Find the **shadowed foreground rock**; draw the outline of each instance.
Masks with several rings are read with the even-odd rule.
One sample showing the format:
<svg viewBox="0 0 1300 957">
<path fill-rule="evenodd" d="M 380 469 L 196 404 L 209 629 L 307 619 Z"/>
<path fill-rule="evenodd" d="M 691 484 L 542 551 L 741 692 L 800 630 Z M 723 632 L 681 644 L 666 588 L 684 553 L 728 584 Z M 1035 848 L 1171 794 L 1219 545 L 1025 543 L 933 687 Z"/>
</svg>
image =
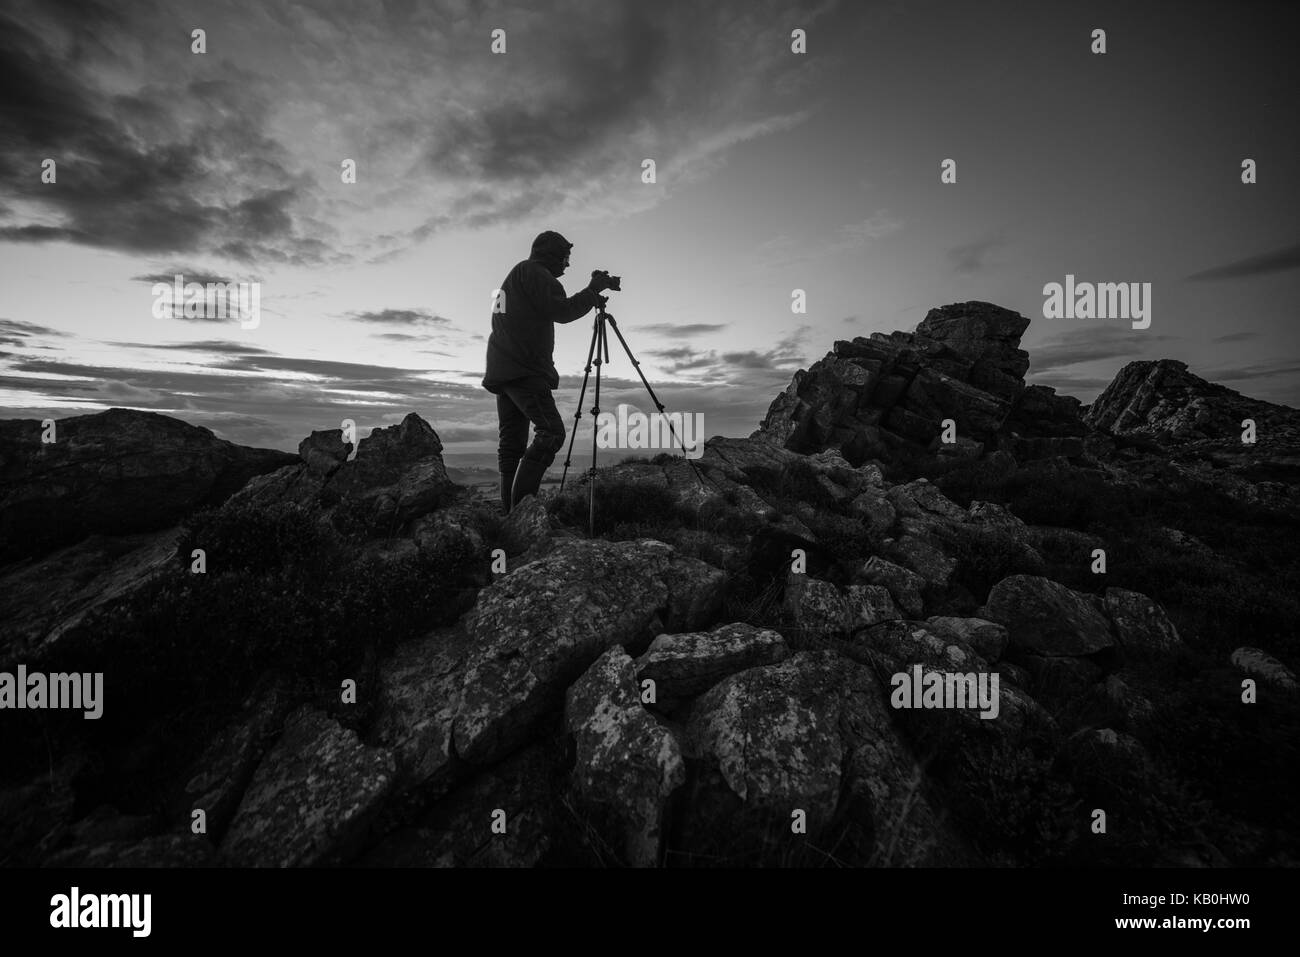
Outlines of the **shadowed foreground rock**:
<svg viewBox="0 0 1300 957">
<path fill-rule="evenodd" d="M 830 846 L 832 832 L 854 850 L 880 864 L 899 863 L 890 856 L 901 847 L 912 863 L 955 859 L 960 854 L 920 789 L 921 772 L 895 730 L 886 695 L 871 671 L 834 652 L 801 652 L 778 664 L 751 669 L 729 677 L 695 702 L 687 728 L 687 753 L 701 768 L 686 805 L 683 844 L 692 849 L 717 850 L 737 860 L 778 864 L 803 859 L 807 842 Z M 799 811 L 807 833 L 793 829 Z"/>
<path fill-rule="evenodd" d="M 1115 640 L 1101 599 L 1074 591 L 1063 585 L 1040 576 L 1014 575 L 1002 580 L 991 590 L 983 617 L 1006 626 L 1011 647 L 1044 656 L 1075 656 L 1091 654 L 1111 647 Z"/>
<path fill-rule="evenodd" d="M 157 413 L 112 408 L 104 412 L 56 420 L 55 442 L 43 444 L 41 420 L 0 420 L 0 520 L 0 564 L 45 552 L 93 533 L 124 534 L 156 530 L 171 525 L 198 507 L 220 504 L 254 476 L 271 472 L 296 460 L 292 454 L 270 449 L 245 448 L 218 438 L 209 430 Z"/>
<path fill-rule="evenodd" d="M 982 302 L 933 309 L 915 331 L 843 342 L 778 397 L 756 438 L 710 437 L 697 464 L 667 456 L 610 467 L 595 488 L 624 510 L 603 540 L 585 538 L 585 481 L 531 498 L 509 516 L 447 481 L 438 435 L 415 413 L 350 447 L 337 429 L 312 433 L 288 466 L 254 477 L 198 526 L 266 561 L 266 573 L 228 561 L 233 578 L 194 576 L 174 552 L 174 530 L 92 537 L 0 569 L 0 660 L 77 662 L 89 648 L 171 705 L 130 719 L 111 673 L 104 723 L 30 709 L 6 714 L 0 759 L 0 864 L 116 866 L 526 866 L 1294 864 L 1296 813 L 1277 784 L 1293 755 L 1297 715 L 1287 580 L 1290 500 L 1289 416 L 1202 386 L 1175 363 L 1128 370 L 1089 413 L 1110 434 L 1086 433 L 1075 401 L 1025 384 L 1024 317 Z M 942 678 L 941 694 L 891 701 L 897 675 Z M 159 494 L 164 510 L 197 508 L 195 473 L 178 466 L 176 495 Z M 1267 436 L 1255 447 L 1220 432 L 1251 411 Z M 232 676 L 195 696 L 165 694 L 194 674 Z M 68 487 L 88 515 L 113 497 L 107 490 Z M 1088 810 L 1103 805 L 1110 821 L 1104 844 L 1090 834 Z M 1089 576 L 1092 549 L 1111 552 L 1110 577 Z M 237 667 L 195 672 L 210 646 Z M 935 445 L 943 417 L 960 425 L 953 447 Z M 138 496 L 154 489 L 128 468 L 119 479 Z M 254 612 L 229 629 L 230 603 L 246 600 Z M 207 811 L 207 834 L 188 833 L 194 807 Z M 1240 701 L 1245 677 L 1259 678 L 1256 702 Z M 357 698 L 340 700 L 339 679 L 353 676 Z M 281 547 L 305 530 L 308 548 Z"/>
<path fill-rule="evenodd" d="M 16 562 L 0 570 L 0 665 L 24 658 L 30 659 L 47 654 L 63 637 L 97 609 L 129 593 L 173 565 L 180 529 L 171 528 L 156 532 L 114 536 L 94 535 L 45 556 Z"/>
<path fill-rule="evenodd" d="M 565 540 L 543 558 L 522 567 L 482 591 L 466 622 L 472 645 L 454 731 L 455 750 L 468 762 L 483 764 L 504 756 L 536 732 L 538 719 L 562 701 L 565 688 L 610 647 L 618 645 L 639 653 L 657 633 L 674 630 L 690 630 L 705 624 L 718 611 L 724 574 L 699 560 L 681 557 L 669 546 L 659 541 L 612 542 Z"/>
<path fill-rule="evenodd" d="M 612 819 L 606 826 L 624 834 L 623 849 L 629 864 L 648 867 L 659 862 L 664 805 L 673 791 L 686 781 L 685 766 L 678 738 L 643 707 L 634 662 L 620 646 L 606 651 L 566 693 L 565 729 L 575 736 L 576 763 L 572 778 L 578 801 L 588 814 Z"/>
<path fill-rule="evenodd" d="M 363 848 L 367 827 L 393 783 L 395 768 L 391 753 L 363 745 L 354 734 L 311 708 L 302 708 L 288 718 L 283 735 L 262 761 L 221 844 L 221 856 L 232 865 L 274 867 L 309 866 L 343 863 Z"/>
<path fill-rule="evenodd" d="M 661 700 L 693 697 L 706 691 L 729 675 L 752 667 L 779 662 L 789 655 L 785 641 L 778 632 L 742 623 L 731 623 L 709 631 L 659 635 L 636 662 L 638 679 L 655 681 L 656 696 Z"/>
</svg>

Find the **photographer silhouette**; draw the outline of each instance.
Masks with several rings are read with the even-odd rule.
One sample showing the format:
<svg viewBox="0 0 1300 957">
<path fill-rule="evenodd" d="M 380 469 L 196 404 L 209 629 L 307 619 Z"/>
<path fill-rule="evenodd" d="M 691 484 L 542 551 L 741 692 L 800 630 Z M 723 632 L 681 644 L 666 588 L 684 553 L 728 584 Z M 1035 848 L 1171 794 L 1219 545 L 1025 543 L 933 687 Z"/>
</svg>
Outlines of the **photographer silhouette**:
<svg viewBox="0 0 1300 957">
<path fill-rule="evenodd" d="M 556 231 L 544 231 L 534 239 L 529 258 L 515 265 L 500 286 L 504 311 L 494 311 L 486 355 L 486 372 L 481 385 L 496 396 L 499 425 L 498 455 L 501 503 L 506 514 L 526 496 L 537 493 L 543 476 L 565 441 L 566 431 L 551 394 L 560 381 L 553 361 L 554 323 L 569 323 L 581 318 L 601 303 L 597 295 L 603 290 L 617 288 L 618 278 L 595 270 L 587 287 L 569 298 L 558 279 L 567 270 L 572 244 Z M 534 426 L 534 437 L 530 446 L 527 442 L 529 422 Z"/>
</svg>

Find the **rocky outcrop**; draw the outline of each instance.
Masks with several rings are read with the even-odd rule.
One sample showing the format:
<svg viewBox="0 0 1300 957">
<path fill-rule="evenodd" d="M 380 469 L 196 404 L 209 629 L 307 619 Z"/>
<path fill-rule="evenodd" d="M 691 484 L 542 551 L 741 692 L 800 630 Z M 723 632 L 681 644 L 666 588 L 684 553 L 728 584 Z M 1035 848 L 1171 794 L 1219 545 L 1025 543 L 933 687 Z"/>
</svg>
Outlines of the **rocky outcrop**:
<svg viewBox="0 0 1300 957">
<path fill-rule="evenodd" d="M 1300 411 L 1252 398 L 1192 374 L 1183 361 L 1164 359 L 1129 362 L 1087 410 L 1087 425 L 1118 440 L 1120 447 L 1106 449 L 1106 456 L 1130 472 L 1151 476 L 1167 487 L 1191 486 L 1211 489 L 1235 501 L 1300 517 L 1300 497 L 1295 493 L 1300 480 Z M 1253 425 L 1253 435 L 1247 435 L 1248 419 Z"/>
<path fill-rule="evenodd" d="M 96 534 L 44 556 L 13 563 L 0 569 L 0 665 L 20 659 L 41 659 L 90 614 L 129 593 L 175 564 L 180 529 L 171 528 L 156 532 L 114 536 Z"/>
<path fill-rule="evenodd" d="M 207 834 L 211 840 L 219 841 L 224 834 L 262 758 L 281 730 L 291 700 L 282 680 L 268 675 L 247 699 L 232 721 L 211 739 L 189 773 L 177 811 L 177 817 L 183 820 L 190 819 L 195 811 L 203 811 Z"/>
<path fill-rule="evenodd" d="M 453 722 L 459 705 L 468 640 L 459 628 L 439 629 L 428 637 L 401 646 L 379 669 L 379 709 L 373 725 L 373 743 L 393 752 L 396 768 L 396 787 L 400 789 L 421 789 L 427 796 L 438 797 L 449 789 L 458 775 L 458 763 L 452 745 Z"/>
<path fill-rule="evenodd" d="M 1300 438 L 1300 411 L 1247 397 L 1222 385 L 1209 382 L 1190 372 L 1185 362 L 1169 359 L 1152 361 L 1136 361 L 1126 364 L 1087 410 L 1085 421 L 1090 427 L 1122 436 L 1137 434 L 1176 440 L 1231 439 L 1240 442 L 1243 419 L 1253 419 L 1261 436 L 1276 435 L 1280 430 Z"/>
<path fill-rule="evenodd" d="M 292 454 L 269 449 L 246 448 L 218 438 L 209 430 L 152 412 L 112 408 L 104 412 L 55 420 L 52 443 L 41 440 L 48 433 L 39 420 L 0 420 L 0 563 L 41 555 L 94 533 L 113 535 L 154 531 L 174 524 L 198 507 L 220 504 L 255 476 L 270 473 L 296 460 Z"/>
<path fill-rule="evenodd" d="M 559 756 L 539 742 L 524 749 L 491 768 L 480 772 L 414 822 L 394 830 L 368 850 L 358 863 L 368 867 L 505 867 L 520 868 L 535 867 L 554 851 L 562 832 L 562 801 L 548 784 L 553 769 L 559 762 Z"/>
<path fill-rule="evenodd" d="M 395 768 L 390 752 L 365 746 L 355 735 L 318 711 L 305 707 L 291 715 L 280 738 L 259 765 L 220 847 L 223 859 L 234 865 L 275 867 L 306 866 L 344 863 L 362 849 L 369 825 L 392 787 Z"/>
<path fill-rule="evenodd" d="M 471 646 L 454 733 L 455 751 L 468 762 L 482 764 L 504 757 L 538 731 L 540 717 L 557 708 L 566 688 L 606 650 L 618 644 L 639 655 L 657 633 L 675 630 L 691 631 L 707 623 L 720 606 L 723 572 L 699 560 L 681 557 L 667 544 L 652 540 L 617 542 L 563 541 L 545 557 L 525 565 L 483 590 L 466 620 Z"/>
<path fill-rule="evenodd" d="M 965 302 L 931 310 L 913 333 L 878 334 L 835 343 L 833 351 L 809 369 L 797 371 L 789 387 L 773 401 L 756 435 L 784 449 L 810 453 L 836 447 L 854 464 L 870 458 L 886 458 L 891 447 L 906 446 L 971 457 L 1002 448 L 1022 458 L 1082 454 L 1085 431 L 1078 401 L 1041 386 L 1026 387 L 1024 380 L 1030 357 L 1018 344 L 1030 320 L 1018 314 L 986 302 Z M 956 423 L 956 443 L 944 444 L 939 439 L 946 419 Z"/>
<path fill-rule="evenodd" d="M 1289 822 L 1271 826 L 1268 796 L 1253 817 L 1233 809 L 1186 816 L 1182 796 L 1203 790 L 1230 807 L 1257 764 L 1269 775 L 1285 765 L 1296 676 L 1260 649 L 1214 646 L 1182 583 L 1171 584 L 1172 607 L 1108 582 L 1156 581 L 1138 549 L 1077 500 L 1109 481 L 1124 486 L 1109 520 L 1145 522 L 1124 495 L 1206 470 L 1276 497 L 1248 457 L 1215 437 L 1209 406 L 1170 399 L 1174 373 L 1138 377 L 1127 406 L 1116 392 L 1094 412 L 1112 435 L 1085 436 L 1076 402 L 1025 384 L 1024 317 L 982 302 L 934 309 L 916 331 L 842 342 L 778 400 L 755 438 L 709 438 L 701 458 L 627 462 L 599 472 L 596 492 L 633 513 L 587 539 L 585 489 L 547 490 L 505 517 L 448 482 L 437 434 L 415 414 L 351 447 L 337 430 L 311 433 L 290 465 L 250 479 L 215 518 L 223 535 L 249 528 L 241 508 L 289 513 L 310 547 L 281 553 L 254 528 L 239 562 L 273 555 L 268 575 L 193 577 L 175 550 L 175 528 L 113 537 L 96 533 L 58 551 L 0 568 L 0 660 L 38 661 L 52 648 L 75 665 L 86 633 L 116 621 L 143 637 L 130 652 L 174 676 L 178 652 L 219 638 L 228 600 L 244 597 L 272 626 L 251 641 L 233 628 L 231 660 L 250 666 L 233 684 L 171 714 L 111 707 L 112 721 L 82 728 L 77 714 L 7 713 L 0 749 L 0 859 L 23 865 L 446 866 L 1072 864 L 1103 846 L 1118 864 L 1154 857 L 1132 843 L 1213 827 L 1236 859 L 1289 863 L 1290 850 L 1264 851 Z M 1242 534 L 1209 523 L 1193 498 L 1190 535 L 1163 511 L 1139 543 L 1184 576 Z M 1240 610 L 1262 625 L 1246 631 L 1290 661 L 1286 637 L 1253 594 Z M 193 640 L 167 605 L 172 584 L 216 634 Z M 892 481 L 920 448 L 980 462 L 925 463 L 933 480 Z M 1086 811 L 1102 806 L 1117 825 L 1105 842 L 1087 840 Z M 112 604 L 165 572 L 155 603 Z M 1111 577 L 1089 577 L 1089 554 L 1098 546 L 1112 551 Z M 1238 550 L 1221 583 L 1250 582 L 1249 563 Z M 1259 678 L 1258 707 L 1241 710 L 1238 681 Z M 955 447 L 936 443 L 942 418 L 959 422 Z M 1285 555 L 1285 534 L 1268 538 L 1260 562 Z M 1035 525 L 1061 501 L 1067 529 Z M 279 627 L 303 652 L 275 659 Z M 356 675 L 355 697 L 339 699 L 339 676 Z M 1143 414 L 1170 428 L 1125 432 Z M 925 697 L 918 685 L 938 675 L 945 694 Z M 238 584 L 206 604 L 208 582 Z M 315 644 L 315 623 L 346 623 Z M 196 809 L 206 812 L 206 834 L 189 833 Z M 328 580 L 329 602 L 301 588 Z"/>
<path fill-rule="evenodd" d="M 919 786 L 920 771 L 893 726 L 884 692 L 870 671 L 833 652 L 802 652 L 778 664 L 751 669 L 728 678 L 700 698 L 693 707 L 687 730 L 687 753 L 702 765 L 690 799 L 685 832 L 703 847 L 717 846 L 736 858 L 779 863 L 798 859 L 801 846 L 837 833 L 841 839 L 861 845 L 864 856 L 880 864 L 901 863 L 890 859 L 894 847 L 906 847 L 914 863 L 934 862 L 956 852 Z"/>
<path fill-rule="evenodd" d="M 677 736 L 643 708 L 635 663 L 620 646 L 606 651 L 566 693 L 565 729 L 575 737 L 576 761 L 571 781 L 578 801 L 590 815 L 608 818 L 607 826 L 622 834 L 625 857 L 633 866 L 652 866 L 660 862 L 663 819 L 669 796 L 686 781 L 685 763 Z"/>
<path fill-rule="evenodd" d="M 251 482 L 232 500 L 232 505 L 267 505 L 284 501 L 314 507 L 337 522 L 360 523 L 382 533 L 394 532 L 449 501 L 457 487 L 448 478 L 442 456 L 442 443 L 433 428 L 417 414 L 411 412 L 397 425 L 374 430 L 357 444 L 356 454 L 349 459 L 351 446 L 343 442 L 341 430 L 314 432 L 300 444 L 300 461 Z"/>
</svg>

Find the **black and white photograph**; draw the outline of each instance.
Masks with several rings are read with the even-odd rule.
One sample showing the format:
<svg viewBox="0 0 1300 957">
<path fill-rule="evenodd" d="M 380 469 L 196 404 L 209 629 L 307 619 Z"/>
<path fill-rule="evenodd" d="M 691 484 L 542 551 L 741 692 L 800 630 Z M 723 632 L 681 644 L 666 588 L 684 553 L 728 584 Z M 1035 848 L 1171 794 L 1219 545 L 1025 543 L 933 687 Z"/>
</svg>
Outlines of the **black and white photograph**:
<svg viewBox="0 0 1300 957">
<path fill-rule="evenodd" d="M 955 887 L 969 915 L 1025 911 L 998 938 L 1024 944 L 1041 932 L 1236 946 L 1283 926 L 1259 907 L 1300 864 L 1300 229 L 1300 17 L 1287 2 L 933 0 L 0 0 L 0 921 L 45 940 L 211 942 L 204 915 L 309 898 L 363 931 L 366 894 L 432 894 L 449 916 L 498 893 L 573 901 L 713 893 L 699 875 L 728 870 L 749 910 L 789 871 L 906 921 L 929 922 Z M 565 871 L 557 881 L 491 878 L 502 869 Z M 673 870 L 649 889 L 606 874 Z"/>
</svg>

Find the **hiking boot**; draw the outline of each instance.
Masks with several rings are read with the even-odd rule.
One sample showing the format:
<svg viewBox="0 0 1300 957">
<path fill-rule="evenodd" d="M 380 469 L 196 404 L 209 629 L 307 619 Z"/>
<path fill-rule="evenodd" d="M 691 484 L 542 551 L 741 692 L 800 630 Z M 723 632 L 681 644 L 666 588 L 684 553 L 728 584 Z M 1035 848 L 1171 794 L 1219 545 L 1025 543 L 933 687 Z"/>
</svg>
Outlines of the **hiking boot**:
<svg viewBox="0 0 1300 957">
<path fill-rule="evenodd" d="M 517 507 L 524 498 L 538 493 L 542 479 L 550 465 L 524 458 L 520 462 L 514 478 L 512 493 L 512 507 Z"/>
</svg>

